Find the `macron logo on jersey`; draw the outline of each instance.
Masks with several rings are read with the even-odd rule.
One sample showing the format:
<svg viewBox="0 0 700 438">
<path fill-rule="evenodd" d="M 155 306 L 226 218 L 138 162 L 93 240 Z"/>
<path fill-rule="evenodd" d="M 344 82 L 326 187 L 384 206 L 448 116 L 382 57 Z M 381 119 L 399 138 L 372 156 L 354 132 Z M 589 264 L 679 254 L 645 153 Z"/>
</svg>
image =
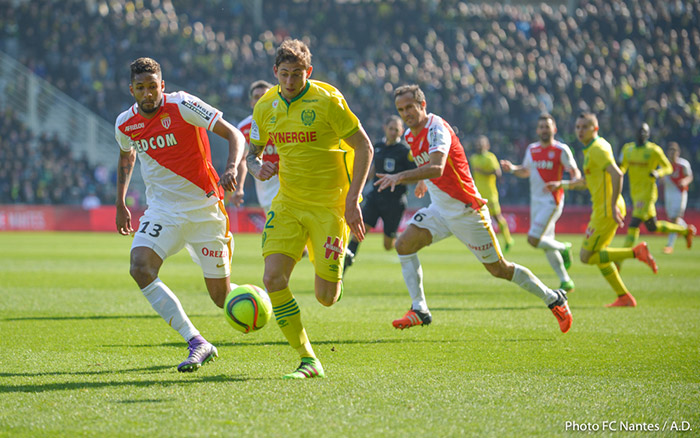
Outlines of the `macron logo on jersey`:
<svg viewBox="0 0 700 438">
<path fill-rule="evenodd" d="M 149 148 L 154 150 L 157 148 L 163 148 L 169 146 L 177 145 L 178 143 L 173 133 L 169 133 L 165 135 L 160 135 L 151 137 L 147 139 L 135 140 L 130 140 L 135 149 L 139 152 L 146 152 Z"/>
</svg>

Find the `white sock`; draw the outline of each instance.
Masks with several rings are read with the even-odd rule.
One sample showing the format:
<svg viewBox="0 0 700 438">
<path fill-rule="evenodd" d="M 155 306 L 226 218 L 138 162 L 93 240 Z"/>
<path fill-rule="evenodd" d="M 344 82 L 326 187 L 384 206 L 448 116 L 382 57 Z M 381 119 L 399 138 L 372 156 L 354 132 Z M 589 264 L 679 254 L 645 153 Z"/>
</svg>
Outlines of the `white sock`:
<svg viewBox="0 0 700 438">
<path fill-rule="evenodd" d="M 399 255 L 403 276 L 410 295 L 412 300 L 412 309 L 416 310 L 427 311 L 428 308 L 424 293 L 423 284 L 423 276 L 422 267 L 416 253 L 406 255 Z"/>
<path fill-rule="evenodd" d="M 174 329 L 187 341 L 200 334 L 199 332 L 190 321 L 177 297 L 173 293 L 158 277 L 150 284 L 141 290 L 156 312 Z"/>
<path fill-rule="evenodd" d="M 545 250 L 546 256 L 551 266 L 562 283 L 563 282 L 571 280 L 565 268 L 563 260 L 561 255 L 559 251 L 553 250 Z"/>
<path fill-rule="evenodd" d="M 668 238 L 667 246 L 669 247 L 673 247 L 674 246 L 677 239 L 677 233 L 673 232 L 674 233 L 669 233 Z"/>
<path fill-rule="evenodd" d="M 542 237 L 539 241 L 537 247 L 542 249 L 549 250 L 553 250 L 562 251 L 566 249 L 564 243 L 558 241 L 552 238 L 546 237 Z"/>
<path fill-rule="evenodd" d="M 556 301 L 558 297 L 552 290 L 548 288 L 527 268 L 514 263 L 515 270 L 511 281 L 524 289 L 540 298 L 548 305 Z"/>
</svg>

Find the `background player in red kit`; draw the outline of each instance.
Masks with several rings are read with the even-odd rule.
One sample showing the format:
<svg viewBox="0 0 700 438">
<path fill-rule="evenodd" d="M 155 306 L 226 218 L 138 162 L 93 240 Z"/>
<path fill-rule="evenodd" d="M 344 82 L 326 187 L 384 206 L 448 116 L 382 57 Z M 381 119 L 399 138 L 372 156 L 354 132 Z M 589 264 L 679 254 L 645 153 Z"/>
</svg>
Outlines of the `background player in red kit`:
<svg viewBox="0 0 700 438">
<path fill-rule="evenodd" d="M 412 300 L 412 308 L 401 318 L 392 322 L 395 328 L 402 329 L 417 325 L 429 324 L 433 321 L 424 294 L 422 278 L 422 269 L 417 253 L 422 248 L 452 235 L 462 241 L 493 276 L 514 282 L 522 288 L 542 299 L 552 311 L 557 319 L 562 332 L 568 332 L 572 322 L 565 291 L 549 289 L 527 268 L 505 260 L 494 233 L 485 200 L 480 195 L 474 184 L 463 147 L 450 125 L 437 115 L 427 113 L 425 96 L 418 85 L 406 85 L 396 89 L 394 94 L 397 111 L 408 128 L 405 137 L 418 168 L 393 174 L 377 174 L 380 179 L 374 183 L 381 189 L 393 189 L 399 184 L 426 180 L 432 203 L 417 212 L 396 242 L 403 275 Z"/>
<path fill-rule="evenodd" d="M 560 280 L 560 287 L 569 293 L 575 286 L 567 271 L 571 265 L 572 257 L 572 243 L 557 241 L 555 237 L 555 225 L 562 213 L 564 204 L 564 190 L 560 188 L 552 192 L 545 187 L 547 182 L 561 180 L 564 171 L 569 172 L 575 180 L 581 176 L 569 146 L 553 138 L 557 131 L 554 119 L 550 114 L 543 114 L 538 118 L 537 133 L 540 141 L 532 143 L 527 147 L 522 165 L 513 165 L 509 160 L 501 160 L 500 164 L 505 171 L 512 173 L 521 178 L 530 178 L 530 228 L 528 232 L 528 243 L 533 247 L 543 249 L 550 264 Z"/>
<path fill-rule="evenodd" d="M 265 212 L 269 211 L 273 199 L 277 194 L 279 190 L 280 184 L 278 175 L 273 175 L 270 179 L 263 181 L 253 178 L 254 180 L 258 202 Z M 252 83 L 249 88 L 249 94 L 251 107 L 253 108 L 257 102 L 273 85 L 265 80 L 259 80 Z M 269 162 L 277 166 L 279 161 L 279 155 L 273 142 L 269 140 L 263 151 L 262 158 L 263 162 Z M 252 122 L 252 113 L 237 125 L 248 143 L 250 140 L 250 133 Z M 239 177 L 242 185 L 243 180 Z"/>
<path fill-rule="evenodd" d="M 233 240 L 223 202 L 224 190 L 233 191 L 237 184 L 237 167 L 244 153 L 245 140 L 241 132 L 221 117 L 222 113 L 194 96 L 181 92 L 165 94 L 160 64 L 149 58 L 139 58 L 131 64 L 130 91 L 136 101 L 132 107 L 119 115 L 116 121 L 115 135 L 120 148 L 118 170 L 116 226 L 121 235 L 135 234 L 131 249 L 130 273 L 148 300 L 161 317 L 187 341 L 190 353 L 187 359 L 178 366 L 178 371 L 195 371 L 203 364 L 218 356 L 216 348 L 204 339 L 188 318 L 177 297 L 157 276 L 164 259 L 186 247 L 203 271 L 206 285 L 212 300 L 221 308 L 230 289 L 230 263 L 233 250 Z M 137 154 L 146 188 L 147 209 L 137 229 L 132 229 L 131 214 L 124 201 Z M 207 129 L 228 140 L 229 152 L 226 168 L 220 180 L 212 164 Z"/>
</svg>

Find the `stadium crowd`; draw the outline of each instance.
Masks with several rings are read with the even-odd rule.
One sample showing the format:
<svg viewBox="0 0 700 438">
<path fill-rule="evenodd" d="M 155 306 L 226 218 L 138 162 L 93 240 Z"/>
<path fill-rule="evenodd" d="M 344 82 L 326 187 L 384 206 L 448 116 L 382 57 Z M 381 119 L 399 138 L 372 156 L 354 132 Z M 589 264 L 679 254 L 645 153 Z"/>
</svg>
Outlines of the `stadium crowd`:
<svg viewBox="0 0 700 438">
<path fill-rule="evenodd" d="M 104 201 L 113 203 L 114 191 L 114 183 L 110 178 L 110 171 L 102 165 L 91 165 L 85 157 L 75 157 L 69 144 L 61 141 L 57 138 L 44 135 L 38 137 L 34 136 L 11 110 L 4 110 L 0 117 L 0 204 L 62 204 L 83 205 L 86 209 L 100 205 Z"/>
<path fill-rule="evenodd" d="M 573 128 L 577 113 L 586 109 L 599 115 L 602 135 L 610 141 L 617 153 L 625 142 L 633 140 L 639 124 L 645 120 L 652 128 L 651 140 L 663 145 L 676 140 L 695 169 L 700 159 L 700 3 L 692 0 L 577 0 L 575 10 L 543 4 L 537 7 L 455 1 L 344 2 L 313 0 L 301 2 L 263 1 L 262 28 L 256 28 L 252 12 L 244 2 L 221 0 L 64 1 L 38 0 L 29 2 L 0 0 L 0 48 L 111 122 L 119 112 L 133 103 L 128 91 L 127 65 L 139 55 L 157 58 L 167 73 L 166 84 L 173 83 L 223 110 L 232 119 L 244 118 L 248 112 L 246 89 L 256 79 L 272 80 L 272 59 L 276 45 L 287 36 L 302 37 L 312 46 L 317 78 L 332 83 L 342 90 L 374 141 L 380 140 L 382 120 L 395 111 L 391 92 L 401 84 L 417 82 L 429 94 L 430 109 L 453 124 L 471 154 L 476 135 L 488 135 L 496 156 L 520 162 L 527 144 L 536 139 L 534 128 L 540 112 L 552 112 L 559 126 L 559 138 L 578 150 Z M 528 186 L 506 176 L 499 182 L 503 204 L 528 204 Z M 569 203 L 587 203 L 586 194 L 577 191 L 569 197 Z"/>
</svg>

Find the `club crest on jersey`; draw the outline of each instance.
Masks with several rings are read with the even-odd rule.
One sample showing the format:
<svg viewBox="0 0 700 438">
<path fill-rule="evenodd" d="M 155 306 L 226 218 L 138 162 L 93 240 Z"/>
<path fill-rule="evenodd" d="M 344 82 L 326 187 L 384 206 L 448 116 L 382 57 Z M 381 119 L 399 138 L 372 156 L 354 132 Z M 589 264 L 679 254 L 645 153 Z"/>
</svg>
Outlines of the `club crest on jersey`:
<svg viewBox="0 0 700 438">
<path fill-rule="evenodd" d="M 393 158 L 388 158 L 384 160 L 384 170 L 387 172 L 394 172 L 396 168 L 395 161 Z"/>
<path fill-rule="evenodd" d="M 277 99 L 272 102 L 272 107 L 273 109 L 277 108 L 278 104 L 279 106 L 279 101 Z"/>
<path fill-rule="evenodd" d="M 308 126 L 312 125 L 315 120 L 316 116 L 315 111 L 313 110 L 303 110 L 301 114 L 301 119 L 304 125 Z"/>
<path fill-rule="evenodd" d="M 166 129 L 169 129 L 171 125 L 171 119 L 168 113 L 163 113 L 165 114 L 161 115 L 161 122 L 162 126 Z"/>
<path fill-rule="evenodd" d="M 549 151 L 548 156 L 551 159 L 553 159 L 555 155 L 555 152 L 553 151 Z"/>
</svg>

